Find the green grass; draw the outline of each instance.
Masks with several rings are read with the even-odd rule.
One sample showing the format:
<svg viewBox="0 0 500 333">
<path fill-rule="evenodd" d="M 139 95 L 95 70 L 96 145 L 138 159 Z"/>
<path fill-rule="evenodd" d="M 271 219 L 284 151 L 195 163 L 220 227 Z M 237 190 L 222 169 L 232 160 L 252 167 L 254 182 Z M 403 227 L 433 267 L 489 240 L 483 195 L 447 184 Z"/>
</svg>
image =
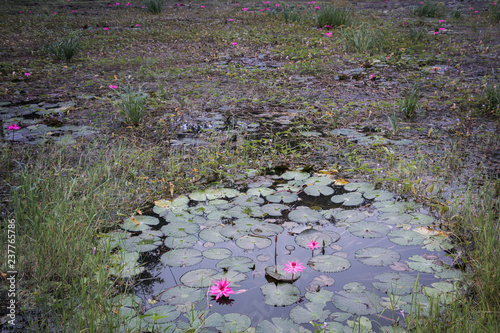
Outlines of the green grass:
<svg viewBox="0 0 500 333">
<path fill-rule="evenodd" d="M 345 47 L 348 51 L 363 53 L 371 51 L 379 51 L 383 48 L 384 37 L 383 33 L 379 28 L 375 28 L 362 25 L 362 26 L 357 28 L 351 27 L 342 29 L 342 40 Z"/>
<path fill-rule="evenodd" d="M 411 22 L 408 26 L 408 34 L 409 38 L 413 40 L 420 41 L 425 39 L 428 33 L 426 28 L 425 27 L 419 26 L 413 22 Z"/>
<path fill-rule="evenodd" d="M 165 4 L 165 0 L 145 0 L 144 3 L 146 10 L 152 14 L 160 14 L 163 10 L 163 8 Z"/>
<path fill-rule="evenodd" d="M 406 88 L 403 99 L 401 99 L 399 104 L 400 110 L 403 115 L 406 119 L 411 120 L 415 117 L 418 109 L 419 103 L 419 92 L 416 84 L 411 87 Z"/>
<path fill-rule="evenodd" d="M 321 9 L 317 16 L 317 26 L 322 27 L 329 26 L 333 28 L 350 25 L 352 17 L 352 12 L 347 8 L 343 8 L 332 6 L 326 6 Z"/>
<path fill-rule="evenodd" d="M 497 119 L 500 119 L 500 89 L 498 85 L 493 81 L 491 81 L 486 84 L 483 95 L 483 99 L 485 100 L 487 110 L 491 112 Z"/>
<path fill-rule="evenodd" d="M 141 89 L 136 90 L 128 84 L 123 88 L 123 92 L 119 95 L 119 99 L 117 105 L 119 111 L 126 123 L 136 126 L 144 121 L 146 105 L 147 95 L 141 91 Z"/>
<path fill-rule="evenodd" d="M 432 1 L 425 1 L 422 5 L 418 6 L 413 9 L 413 13 L 418 16 L 423 17 L 433 18 L 438 16 L 441 12 L 442 10 L 441 5 L 437 3 Z"/>
<path fill-rule="evenodd" d="M 61 38 L 49 44 L 47 47 L 48 52 L 52 55 L 59 59 L 68 61 L 75 57 L 81 49 L 80 40 L 79 36 L 75 34 L 71 34 Z"/>
</svg>

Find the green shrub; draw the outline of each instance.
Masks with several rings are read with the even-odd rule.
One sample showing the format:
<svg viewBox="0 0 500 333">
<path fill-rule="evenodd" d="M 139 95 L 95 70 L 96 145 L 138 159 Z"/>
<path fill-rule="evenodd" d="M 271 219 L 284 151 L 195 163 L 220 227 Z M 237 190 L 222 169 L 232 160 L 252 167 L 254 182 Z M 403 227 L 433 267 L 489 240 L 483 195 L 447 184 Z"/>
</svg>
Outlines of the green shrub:
<svg viewBox="0 0 500 333">
<path fill-rule="evenodd" d="M 413 13 L 421 17 L 426 17 L 433 18 L 439 15 L 441 11 L 441 9 L 440 5 L 434 2 L 430 1 L 425 1 L 422 5 L 413 9 Z"/>
<path fill-rule="evenodd" d="M 66 36 L 54 42 L 50 43 L 47 47 L 49 53 L 53 55 L 57 58 L 61 60 L 65 60 L 69 61 L 79 52 L 80 48 L 80 41 L 79 37 L 75 34 L 71 34 L 68 36 Z"/>
<path fill-rule="evenodd" d="M 165 4 L 165 0 L 145 0 L 144 4 L 147 10 L 148 11 L 153 14 L 158 14 L 162 12 L 164 4 Z"/>
<path fill-rule="evenodd" d="M 419 93 L 416 84 L 411 87 L 412 88 L 407 88 L 404 93 L 404 97 L 400 102 L 399 106 L 401 111 L 406 119 L 410 120 L 414 118 L 415 117 L 418 106 L 418 95 Z"/>
<path fill-rule="evenodd" d="M 320 27 L 329 26 L 333 27 L 348 26 L 351 22 L 351 11 L 347 8 L 339 8 L 332 6 L 326 6 L 319 11 L 317 18 L 317 26 Z"/>
<path fill-rule="evenodd" d="M 350 51 L 358 52 L 362 53 L 370 51 L 377 51 L 382 49 L 384 36 L 382 32 L 378 29 L 365 26 L 362 26 L 358 28 L 350 28 L 342 29 L 342 40 L 346 49 Z"/>
<path fill-rule="evenodd" d="M 143 121 L 144 117 L 147 97 L 140 89 L 136 91 L 129 84 L 123 89 L 123 93 L 119 96 L 120 98 L 117 104 L 120 113 L 123 117 L 126 123 L 136 126 Z"/>
</svg>

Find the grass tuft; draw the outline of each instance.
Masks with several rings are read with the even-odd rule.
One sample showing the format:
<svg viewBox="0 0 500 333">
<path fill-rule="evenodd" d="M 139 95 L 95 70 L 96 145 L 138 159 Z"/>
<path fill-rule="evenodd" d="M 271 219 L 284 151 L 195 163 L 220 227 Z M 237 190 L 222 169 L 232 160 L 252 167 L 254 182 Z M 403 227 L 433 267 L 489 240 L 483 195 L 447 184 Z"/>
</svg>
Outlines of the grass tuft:
<svg viewBox="0 0 500 333">
<path fill-rule="evenodd" d="M 136 126 L 144 120 L 147 95 L 143 93 L 140 89 L 136 91 L 134 88 L 127 84 L 120 95 L 120 99 L 117 104 L 120 113 L 124 119 L 126 123 Z"/>
<path fill-rule="evenodd" d="M 418 16 L 423 17 L 427 17 L 432 18 L 436 17 L 440 14 L 441 10 L 441 9 L 440 5 L 434 2 L 430 1 L 425 1 L 422 5 L 417 7 L 413 9 L 413 13 Z"/>
<path fill-rule="evenodd" d="M 424 27 L 418 26 L 413 22 L 411 22 L 408 26 L 409 30 L 408 31 L 409 38 L 416 41 L 419 40 L 424 40 L 427 35 L 427 31 Z"/>
<path fill-rule="evenodd" d="M 350 25 L 351 21 L 351 17 L 352 13 L 348 8 L 340 8 L 333 6 L 326 6 L 319 11 L 317 18 L 317 26 L 322 27 L 329 26 L 334 28 L 337 27 L 346 26 Z"/>
<path fill-rule="evenodd" d="M 364 26 L 359 27 L 361 28 L 350 28 L 342 29 L 342 40 L 346 49 L 348 50 L 362 53 L 370 51 L 378 51 L 382 49 L 383 45 L 384 36 L 382 31 L 378 29 L 370 27 Z"/>
<path fill-rule="evenodd" d="M 410 120 L 414 118 L 416 114 L 419 102 L 418 101 L 418 95 L 419 93 L 416 84 L 411 88 L 407 88 L 404 93 L 404 98 L 399 102 L 400 109 L 406 119 Z"/>
<path fill-rule="evenodd" d="M 145 6 L 148 12 L 149 12 L 152 14 L 158 14 L 162 12 L 164 4 L 165 4 L 165 0 L 146 0 L 144 3 Z"/>
<path fill-rule="evenodd" d="M 80 50 L 80 38 L 75 34 L 71 34 L 64 37 L 54 42 L 50 43 L 47 47 L 49 53 L 53 55 L 60 60 L 64 60 L 68 61 L 72 59 Z"/>
</svg>

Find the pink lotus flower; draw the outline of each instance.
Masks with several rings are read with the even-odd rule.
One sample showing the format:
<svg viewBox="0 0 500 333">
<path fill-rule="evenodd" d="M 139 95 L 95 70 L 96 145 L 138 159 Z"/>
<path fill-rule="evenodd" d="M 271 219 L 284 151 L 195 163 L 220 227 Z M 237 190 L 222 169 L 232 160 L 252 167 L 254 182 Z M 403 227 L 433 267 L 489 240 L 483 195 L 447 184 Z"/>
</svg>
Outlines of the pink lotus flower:
<svg viewBox="0 0 500 333">
<path fill-rule="evenodd" d="M 24 73 L 25 76 L 28 77 L 32 74 L 30 73 Z"/>
<path fill-rule="evenodd" d="M 277 9 L 279 6 L 279 4 L 274 5 L 276 6 Z"/>
<path fill-rule="evenodd" d="M 223 296 L 228 297 L 229 294 L 234 294 L 233 290 L 228 285 L 232 282 L 227 282 L 226 278 L 223 282 L 222 277 L 219 282 L 215 281 L 215 286 L 212 286 L 210 290 L 210 294 L 212 295 L 216 295 L 216 300 L 223 295 Z"/>
<path fill-rule="evenodd" d="M 22 128 L 16 123 L 12 124 L 7 127 L 7 130 L 18 130 Z"/>
<path fill-rule="evenodd" d="M 318 10 L 321 8 L 318 6 L 313 7 Z"/>
<path fill-rule="evenodd" d="M 312 250 L 317 249 L 315 248 L 320 248 L 320 247 L 319 243 L 315 240 L 313 240 L 306 245 Z"/>
<path fill-rule="evenodd" d="M 302 267 L 302 262 L 300 263 L 299 264 L 297 259 L 297 261 L 291 261 L 293 262 L 288 261 L 288 264 L 284 264 L 285 268 L 282 270 L 284 270 L 288 273 L 292 273 L 292 275 L 297 274 L 295 273 L 300 272 L 306 268 L 303 265 Z"/>
<path fill-rule="evenodd" d="M 109 88 L 113 89 L 117 89 L 118 87 L 115 85 L 110 85 Z"/>
</svg>

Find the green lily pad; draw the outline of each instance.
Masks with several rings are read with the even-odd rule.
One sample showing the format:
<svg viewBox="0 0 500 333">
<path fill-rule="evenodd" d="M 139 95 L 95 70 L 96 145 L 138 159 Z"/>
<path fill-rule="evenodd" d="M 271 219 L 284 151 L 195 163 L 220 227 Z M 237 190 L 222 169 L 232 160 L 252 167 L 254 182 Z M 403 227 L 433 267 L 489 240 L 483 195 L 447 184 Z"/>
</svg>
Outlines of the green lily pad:
<svg viewBox="0 0 500 333">
<path fill-rule="evenodd" d="M 264 223 L 259 223 L 261 224 L 256 224 L 251 227 L 251 231 L 256 235 L 270 237 L 268 236 L 273 236 L 281 233 L 285 229 L 281 226 L 276 224 Z"/>
<path fill-rule="evenodd" d="M 360 133 L 357 131 L 353 129 L 347 128 L 343 128 L 341 129 L 336 129 L 329 131 L 330 134 L 338 136 L 346 136 L 351 137 L 364 136 L 364 134 Z"/>
<path fill-rule="evenodd" d="M 262 221 L 254 218 L 241 218 L 234 221 L 234 227 L 236 227 L 239 231 L 244 232 L 250 232 L 252 227 L 261 223 L 262 223 Z"/>
<path fill-rule="evenodd" d="M 287 191 L 281 190 L 283 191 L 278 191 L 273 194 L 266 196 L 266 198 L 269 202 L 276 203 L 281 203 L 279 202 L 288 203 L 292 203 L 298 200 L 298 195 L 289 191 Z"/>
<path fill-rule="evenodd" d="M 376 299 L 375 295 L 362 293 L 352 293 L 345 291 L 340 291 L 334 295 L 332 301 L 335 306 L 339 309 L 346 312 L 357 315 L 368 315 L 377 313 L 377 306 L 378 302 Z"/>
<path fill-rule="evenodd" d="M 243 273 L 249 272 L 255 269 L 255 264 L 252 259 L 242 256 L 233 256 L 235 257 L 230 257 L 222 260 L 217 263 L 216 267 L 223 269 L 227 271 L 231 270 Z"/>
<path fill-rule="evenodd" d="M 238 271 L 232 270 L 228 270 L 230 271 L 224 271 L 217 274 L 213 276 L 214 281 L 220 281 L 220 279 L 227 279 L 227 281 L 231 282 L 231 286 L 236 287 L 240 286 L 236 283 L 238 283 L 247 279 L 248 278 L 246 274 Z"/>
<path fill-rule="evenodd" d="M 362 193 L 374 190 L 374 185 L 369 183 L 363 182 L 353 182 L 345 185 L 344 188 L 345 190 L 350 192 L 355 191 L 357 191 Z"/>
<path fill-rule="evenodd" d="M 197 215 L 201 216 L 210 214 L 211 213 L 218 210 L 218 208 L 213 205 L 208 204 L 208 205 L 201 203 L 200 203 L 194 207 L 188 208 L 187 209 L 187 210 L 190 214 Z"/>
<path fill-rule="evenodd" d="M 281 177 L 282 179 L 289 180 L 293 179 L 296 180 L 303 180 L 309 178 L 309 173 L 305 172 L 295 171 L 290 171 L 282 174 Z"/>
<path fill-rule="evenodd" d="M 404 273 L 390 272 L 385 272 L 377 274 L 373 277 L 375 280 L 379 280 L 381 282 L 373 282 L 372 285 L 377 289 L 385 293 L 392 295 L 402 295 L 407 294 L 412 292 L 416 282 L 416 277 Z"/>
<path fill-rule="evenodd" d="M 330 314 L 329 318 L 330 318 L 338 322 L 346 321 L 347 320 L 351 317 L 352 317 L 352 314 L 344 312 L 334 312 Z"/>
<path fill-rule="evenodd" d="M 217 327 L 218 331 L 223 333 L 244 332 L 249 328 L 251 324 L 251 320 L 248 316 L 237 313 L 230 313 L 223 316 L 219 314 L 215 313 L 206 318 L 204 325 L 208 327 Z"/>
<path fill-rule="evenodd" d="M 187 208 L 187 206 L 189 202 L 189 198 L 184 195 L 180 195 L 180 196 L 173 200 L 170 200 L 162 199 L 154 202 L 156 207 L 171 209 L 182 208 Z"/>
<path fill-rule="evenodd" d="M 147 230 L 151 228 L 151 226 L 156 225 L 159 223 L 159 219 L 155 217 L 149 216 L 145 216 L 137 215 L 130 218 L 127 218 L 124 222 L 122 226 L 122 229 L 129 231 L 133 231 L 134 232 Z"/>
<path fill-rule="evenodd" d="M 420 213 L 416 213 L 414 212 L 409 214 L 413 217 L 412 218 L 409 222 L 410 224 L 419 225 L 429 225 L 433 223 L 435 221 L 433 217 L 431 216 Z"/>
<path fill-rule="evenodd" d="M 309 260 L 308 265 L 313 269 L 317 271 L 324 272 L 328 273 L 339 272 L 346 270 L 350 268 L 351 264 L 348 260 L 339 256 L 333 255 L 318 255 L 313 257 Z"/>
<path fill-rule="evenodd" d="M 364 221 L 366 222 L 361 222 L 352 224 L 348 229 L 350 233 L 358 237 L 367 238 L 377 238 L 385 236 L 391 229 L 386 225 L 379 222 L 368 222 Z"/>
<path fill-rule="evenodd" d="M 349 332 L 368 333 L 373 332 L 372 330 L 373 326 L 369 318 L 365 317 L 359 317 L 355 320 L 349 320 L 347 321 L 348 327 L 344 328 L 344 332 Z"/>
<path fill-rule="evenodd" d="M 383 201 L 390 200 L 394 197 L 392 193 L 388 191 L 382 190 L 374 190 L 370 191 L 367 191 L 363 193 L 363 195 L 366 199 L 378 201 Z"/>
<path fill-rule="evenodd" d="M 214 211 L 208 214 L 207 216 L 207 220 L 212 221 L 221 221 L 225 219 L 232 219 L 233 217 L 227 211 L 223 210 L 217 210 L 219 211 Z"/>
<path fill-rule="evenodd" d="M 185 237 L 189 235 L 190 234 L 196 234 L 199 230 L 200 229 L 199 225 L 195 223 L 177 222 L 173 222 L 163 226 L 160 230 L 167 236 L 176 237 Z"/>
<path fill-rule="evenodd" d="M 111 256 L 110 265 L 110 269 L 108 270 L 108 274 L 119 278 L 130 278 L 143 272 L 145 269 L 144 267 L 139 265 L 137 261 L 138 261 L 139 257 L 139 253 L 135 252 L 128 252 L 121 250 Z"/>
<path fill-rule="evenodd" d="M 371 266 L 386 266 L 394 263 L 400 260 L 400 254 L 396 251 L 385 248 L 379 247 L 366 247 L 368 248 L 361 249 L 355 252 L 355 256 L 358 260 L 364 264 Z"/>
<path fill-rule="evenodd" d="M 199 232 L 199 238 L 207 242 L 218 243 L 224 242 L 227 240 L 224 236 L 220 234 L 220 229 L 216 229 L 210 228 L 212 229 L 204 229 Z"/>
<path fill-rule="evenodd" d="M 218 209 L 223 210 L 229 209 L 233 207 L 234 205 L 234 204 L 227 201 L 228 200 L 220 199 L 216 199 L 208 202 L 209 205 L 214 206 Z"/>
<path fill-rule="evenodd" d="M 264 199 L 263 198 L 259 196 L 249 195 L 243 195 L 238 197 L 232 202 L 237 206 L 256 206 L 260 205 L 264 203 Z"/>
<path fill-rule="evenodd" d="M 275 317 L 271 319 L 272 322 L 266 320 L 262 321 L 257 325 L 256 329 L 256 333 L 273 333 L 294 332 L 305 332 L 305 330 L 297 324 L 296 324 L 291 320 L 287 318 Z"/>
<path fill-rule="evenodd" d="M 273 185 L 273 181 L 271 179 L 263 178 L 261 176 L 260 180 L 252 183 L 249 183 L 247 186 L 250 188 L 265 187 L 269 187 Z"/>
<path fill-rule="evenodd" d="M 160 324 L 174 321 L 180 316 L 180 312 L 176 310 L 175 306 L 167 305 L 162 305 L 160 306 L 154 307 L 145 312 L 143 319 L 149 323 L 153 323 Z"/>
<path fill-rule="evenodd" d="M 423 241 L 423 248 L 429 251 L 433 251 L 450 250 L 454 248 L 454 246 L 451 242 L 449 237 L 446 235 L 435 235 Z"/>
<path fill-rule="evenodd" d="M 324 309 L 325 304 L 321 303 L 314 303 L 312 302 L 304 304 L 305 308 L 298 305 L 290 310 L 289 316 L 295 323 L 300 324 L 312 322 L 324 322 L 331 312 L 328 310 Z"/>
<path fill-rule="evenodd" d="M 464 278 L 464 273 L 458 270 L 454 269 L 443 269 L 442 271 L 434 273 L 434 277 L 437 279 L 445 279 L 453 281 L 463 281 L 465 277 Z"/>
<path fill-rule="evenodd" d="M 254 217 L 260 217 L 264 215 L 264 212 L 257 206 L 236 206 L 227 211 L 227 213 L 228 213 L 233 217 L 237 218 Z"/>
<path fill-rule="evenodd" d="M 257 196 L 261 196 L 266 197 L 264 196 L 270 195 L 275 192 L 275 190 L 265 187 L 258 187 L 256 188 L 252 188 L 248 189 L 247 193 L 248 195 Z"/>
<path fill-rule="evenodd" d="M 374 202 L 373 205 L 378 210 L 381 212 L 386 213 L 404 213 L 408 210 L 412 210 L 417 209 L 419 205 L 413 201 L 407 202 L 385 201 L 381 201 L 377 202 Z"/>
<path fill-rule="evenodd" d="M 402 309 L 407 313 L 417 313 L 421 316 L 428 317 L 431 307 L 431 302 L 429 298 L 423 294 L 419 293 L 411 293 L 413 294 L 401 296 L 401 300 L 408 304 L 402 305 Z"/>
<path fill-rule="evenodd" d="M 350 282 L 352 283 L 348 283 L 343 286 L 343 290 L 352 293 L 363 293 L 366 289 L 366 288 L 362 283 L 356 282 Z"/>
<path fill-rule="evenodd" d="M 387 235 L 390 237 L 389 240 L 394 243 L 400 245 L 407 246 L 414 245 L 418 245 L 422 244 L 425 238 L 418 233 L 412 230 L 396 229 L 397 230 L 393 230 Z"/>
<path fill-rule="evenodd" d="M 148 252 L 152 251 L 156 249 L 163 244 L 163 242 L 160 237 L 164 234 L 160 231 L 145 230 L 140 235 L 131 237 L 125 240 L 121 245 L 121 247 L 129 252 Z"/>
<path fill-rule="evenodd" d="M 426 273 L 430 273 L 432 274 L 441 272 L 443 269 L 443 267 L 435 262 L 435 260 L 431 259 L 426 259 L 423 257 L 419 255 L 414 255 L 408 258 L 408 259 L 413 261 L 408 261 L 408 266 L 412 269 L 422 272 Z"/>
<path fill-rule="evenodd" d="M 180 281 L 182 283 L 186 286 L 196 288 L 202 288 L 210 286 L 212 282 L 213 278 L 218 272 L 214 269 L 203 268 L 205 269 L 198 269 L 192 270 L 188 272 L 181 276 Z"/>
<path fill-rule="evenodd" d="M 354 210 L 343 210 L 334 214 L 334 218 L 339 222 L 352 223 L 363 221 L 366 217 L 365 213 L 360 211 Z"/>
<path fill-rule="evenodd" d="M 288 214 L 289 219 L 295 222 L 302 223 L 313 223 L 318 221 L 323 217 L 322 214 L 308 207 L 304 206 L 299 206 Z"/>
<path fill-rule="evenodd" d="M 251 235 L 244 235 L 246 236 L 242 236 L 236 240 L 236 245 L 241 248 L 245 250 L 252 250 L 256 248 L 261 249 L 271 246 L 272 242 L 269 238 L 263 237 L 258 237 Z"/>
<path fill-rule="evenodd" d="M 221 229 L 220 230 L 221 235 L 222 235 L 228 239 L 237 239 L 247 234 L 249 232 L 240 230 L 236 227 L 231 225 L 227 225 Z"/>
<path fill-rule="evenodd" d="M 402 308 L 402 306 L 407 305 L 407 302 L 403 301 L 402 299 L 403 295 L 394 294 L 392 294 L 388 297 L 381 297 L 379 304 L 385 308 L 391 310 L 398 310 Z"/>
<path fill-rule="evenodd" d="M 361 205 L 364 201 L 364 199 L 361 193 L 357 192 L 349 192 L 351 193 L 347 193 L 340 195 L 335 195 L 331 197 L 331 201 L 338 204 L 342 203 L 345 206 L 356 206 Z"/>
<path fill-rule="evenodd" d="M 206 293 L 202 291 L 202 290 L 198 288 L 194 288 L 180 285 L 181 286 L 176 286 L 165 291 L 161 296 L 161 300 L 166 302 L 169 305 L 182 305 L 202 300 L 206 297 Z"/>
<path fill-rule="evenodd" d="M 297 272 L 296 274 L 288 273 L 284 270 L 284 266 L 282 265 L 277 266 L 273 265 L 274 266 L 269 266 L 265 268 L 266 275 L 267 275 L 278 281 L 285 282 L 291 282 L 295 281 L 300 278 L 301 274 L 301 272 Z"/>
<path fill-rule="evenodd" d="M 263 206 L 262 205 L 261 209 L 264 213 L 270 216 L 282 216 L 281 210 L 282 211 L 288 209 L 289 207 L 285 205 L 281 204 L 267 204 Z"/>
<path fill-rule="evenodd" d="M 163 254 L 160 258 L 161 262 L 168 266 L 175 267 L 183 267 L 195 265 L 202 261 L 203 257 L 201 251 L 194 249 L 174 249 Z"/>
<path fill-rule="evenodd" d="M 174 223 L 180 223 L 185 224 L 189 223 L 196 224 L 196 223 L 200 224 L 204 223 L 207 220 L 201 216 L 188 213 L 189 212 L 169 212 L 169 213 L 164 216 L 164 217 L 167 222 Z"/>
<path fill-rule="evenodd" d="M 232 251 L 230 249 L 224 248 L 214 248 L 203 251 L 202 254 L 203 256 L 209 259 L 220 260 L 228 258 L 232 255 Z"/>
<path fill-rule="evenodd" d="M 316 185 L 312 185 L 305 187 L 304 191 L 307 195 L 314 196 L 318 196 L 322 195 L 326 196 L 331 195 L 334 193 L 334 189 L 328 186 L 319 184 L 314 184 Z"/>
<path fill-rule="evenodd" d="M 260 288 L 265 298 L 265 303 L 272 306 L 287 306 L 292 304 L 296 302 L 300 299 L 300 291 L 297 287 L 292 284 L 286 283 L 281 283 L 277 284 L 273 283 L 269 283 L 261 286 Z"/>
<path fill-rule="evenodd" d="M 100 235 L 98 243 L 98 249 L 104 250 L 108 249 L 108 245 L 109 246 L 109 250 L 111 250 L 118 247 L 125 242 L 125 240 L 129 237 L 130 233 L 119 231 L 114 231 L 112 232 Z"/>
<path fill-rule="evenodd" d="M 340 235 L 334 232 L 330 232 L 326 233 L 310 229 L 305 230 L 295 237 L 296 244 L 304 248 L 308 248 L 309 243 L 314 240 L 318 242 L 321 247 L 327 247 L 332 243 L 337 241 L 340 239 Z"/>
<path fill-rule="evenodd" d="M 386 213 L 379 215 L 379 219 L 384 221 L 385 223 L 390 224 L 400 225 L 409 223 L 412 218 L 412 216 L 408 214 L 404 213 Z"/>
<path fill-rule="evenodd" d="M 207 189 L 195 191 L 190 194 L 189 197 L 192 200 L 197 201 L 201 201 L 212 200 L 226 197 L 227 198 L 232 198 L 240 194 L 240 192 L 236 190 L 227 188 L 222 188 L 218 189 L 212 188 Z"/>
<path fill-rule="evenodd" d="M 334 293 L 325 289 L 320 289 L 319 291 L 315 292 L 306 292 L 305 297 L 305 298 L 314 303 L 318 303 L 325 304 L 330 301 L 331 301 Z"/>
<path fill-rule="evenodd" d="M 174 249 L 187 248 L 191 247 L 198 242 L 198 238 L 193 235 L 189 235 L 181 238 L 177 237 L 167 237 L 164 241 L 165 246 L 171 249 Z"/>
</svg>

